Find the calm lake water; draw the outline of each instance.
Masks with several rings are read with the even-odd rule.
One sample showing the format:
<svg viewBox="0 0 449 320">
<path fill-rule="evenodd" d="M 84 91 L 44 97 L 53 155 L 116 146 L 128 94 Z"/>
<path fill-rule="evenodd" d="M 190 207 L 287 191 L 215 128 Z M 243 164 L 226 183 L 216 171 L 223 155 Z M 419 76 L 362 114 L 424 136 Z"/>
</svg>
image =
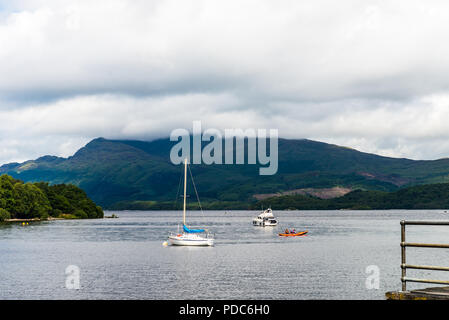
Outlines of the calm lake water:
<svg viewBox="0 0 449 320">
<path fill-rule="evenodd" d="M 72 220 L 32 223 L 26 227 L 16 224 L 0 225 L 0 299 L 383 299 L 386 291 L 400 289 L 400 220 L 449 220 L 449 215 L 440 210 L 432 211 L 396 211 L 293 211 L 275 212 L 281 226 L 274 228 L 252 227 L 251 220 L 258 212 L 244 211 L 221 211 L 189 212 L 188 221 L 191 226 L 207 225 L 216 235 L 216 245 L 212 247 L 166 247 L 162 245 L 169 231 L 175 231 L 181 220 L 180 212 L 155 211 L 149 212 L 130 211 L 106 212 L 107 215 L 118 214 L 120 219 Z M 429 227 L 409 226 L 407 232 L 407 241 L 449 243 L 449 227 Z M 410 248 L 408 252 L 408 263 L 449 266 L 449 250 Z M 65 287 L 65 268 L 73 264 L 80 268 L 80 290 L 70 290 Z M 371 265 L 378 265 L 380 273 L 380 289 L 366 289 L 366 268 Z M 298 230 L 309 230 L 309 236 L 297 238 L 279 238 L 276 233 L 284 227 L 294 227 Z M 417 271 L 410 270 L 410 276 L 449 280 L 445 272 Z M 408 284 L 412 288 L 427 286 L 420 284 Z"/>
</svg>

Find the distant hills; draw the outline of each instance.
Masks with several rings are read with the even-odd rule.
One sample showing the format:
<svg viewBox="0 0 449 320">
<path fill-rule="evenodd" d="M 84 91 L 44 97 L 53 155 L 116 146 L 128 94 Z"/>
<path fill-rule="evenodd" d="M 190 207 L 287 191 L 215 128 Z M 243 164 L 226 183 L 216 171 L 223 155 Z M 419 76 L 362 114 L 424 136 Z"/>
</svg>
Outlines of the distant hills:
<svg viewBox="0 0 449 320">
<path fill-rule="evenodd" d="M 192 171 L 202 202 L 206 208 L 235 208 L 257 205 L 257 195 L 278 195 L 283 197 L 275 197 L 280 201 L 286 197 L 304 197 L 317 200 L 324 192 L 319 189 L 340 190 L 366 190 L 390 192 L 416 185 L 443 183 L 449 182 L 449 159 L 422 161 L 384 157 L 330 144 L 308 140 L 297 140 L 279 139 L 279 169 L 277 174 L 272 176 L 259 176 L 259 165 L 191 165 Z M 166 138 L 152 141 L 114 140 L 99 138 L 93 140 L 69 158 L 47 156 L 21 163 L 9 163 L 0 167 L 0 173 L 6 173 L 20 180 L 33 182 L 48 181 L 53 184 L 72 183 L 83 189 L 92 200 L 106 208 L 130 208 L 139 209 L 168 207 L 170 203 L 175 202 L 182 170 L 180 166 L 173 165 L 169 158 L 171 148 L 175 143 Z M 338 199 L 349 197 L 355 192 L 343 192 Z M 309 190 L 306 192 L 295 195 L 295 190 Z M 266 197 L 262 197 L 260 201 L 267 201 Z"/>
<path fill-rule="evenodd" d="M 272 198 L 268 198 L 251 205 L 250 208 L 271 207 L 278 210 L 293 210 L 297 209 L 306 210 L 310 209 L 317 210 L 364 210 L 368 209 L 372 210 L 393 209 L 449 209 L 449 184 L 444 184 L 435 184 L 415 186 L 410 187 L 391 192 L 377 191 L 369 190 L 365 191 L 361 190 L 355 190 L 341 197 L 329 199 L 323 199 L 301 195 L 289 195 Z"/>
</svg>

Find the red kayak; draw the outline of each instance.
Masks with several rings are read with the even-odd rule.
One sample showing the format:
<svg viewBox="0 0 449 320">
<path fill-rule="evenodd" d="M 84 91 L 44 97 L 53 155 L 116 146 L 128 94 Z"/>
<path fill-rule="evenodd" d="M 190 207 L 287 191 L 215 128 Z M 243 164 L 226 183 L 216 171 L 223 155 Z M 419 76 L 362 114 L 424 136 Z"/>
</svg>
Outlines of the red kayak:
<svg viewBox="0 0 449 320">
<path fill-rule="evenodd" d="M 287 237 L 302 236 L 306 235 L 309 232 L 307 231 L 300 231 L 302 232 L 292 233 L 279 233 L 279 236 Z"/>
</svg>

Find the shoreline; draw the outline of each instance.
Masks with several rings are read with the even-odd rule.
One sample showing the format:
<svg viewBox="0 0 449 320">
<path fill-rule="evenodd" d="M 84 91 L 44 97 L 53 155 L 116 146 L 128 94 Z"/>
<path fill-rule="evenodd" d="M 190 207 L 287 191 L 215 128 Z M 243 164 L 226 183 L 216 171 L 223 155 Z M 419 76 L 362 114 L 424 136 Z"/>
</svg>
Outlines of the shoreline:
<svg viewBox="0 0 449 320">
<path fill-rule="evenodd" d="M 56 218 L 54 217 L 50 217 L 46 219 L 35 218 L 21 219 L 17 218 L 11 219 L 6 219 L 3 221 L 1 222 L 37 222 L 48 221 L 67 220 L 91 220 L 100 219 L 109 218 L 111 217 L 95 218 L 86 219 L 76 218 L 66 218 L 60 217 Z"/>
<path fill-rule="evenodd" d="M 4 222 L 35 222 L 46 221 L 63 220 L 67 220 L 64 218 L 58 218 L 50 217 L 48 218 L 43 220 L 39 218 L 35 218 L 21 219 L 16 218 L 12 219 L 5 219 Z"/>
<path fill-rule="evenodd" d="M 414 209 L 406 208 L 400 208 L 378 209 L 351 209 L 346 209 L 271 209 L 274 211 L 280 211 L 284 212 L 295 211 L 307 212 L 318 211 L 330 211 L 328 212 L 335 211 L 333 212 L 342 211 L 361 211 L 359 212 L 367 211 L 395 211 L 399 210 L 416 211 L 422 211 L 426 210 L 435 211 L 441 211 L 445 213 L 449 214 L 449 209 L 435 208 L 412 208 Z M 143 212 L 152 211 L 156 212 L 161 211 L 171 211 L 169 212 L 178 211 L 183 211 L 178 209 L 177 210 L 173 209 L 105 209 L 104 212 L 124 212 L 128 211 L 137 212 Z M 262 209 L 203 209 L 202 212 L 213 211 L 222 211 L 226 212 L 239 211 L 252 211 L 250 212 L 262 211 Z M 200 209 L 188 209 L 188 211 L 200 211 Z M 103 218 L 111 218 L 106 216 Z"/>
</svg>

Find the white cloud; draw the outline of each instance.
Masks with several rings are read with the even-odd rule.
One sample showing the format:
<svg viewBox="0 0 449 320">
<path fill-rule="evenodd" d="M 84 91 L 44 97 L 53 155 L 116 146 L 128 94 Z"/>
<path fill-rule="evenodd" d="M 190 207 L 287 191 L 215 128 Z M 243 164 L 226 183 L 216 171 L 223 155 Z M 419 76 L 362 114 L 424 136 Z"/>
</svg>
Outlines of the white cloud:
<svg viewBox="0 0 449 320">
<path fill-rule="evenodd" d="M 445 1 L 388 1 L 374 0 L 312 1 L 198 1 L 131 1 L 119 0 L 77 1 L 47 0 L 0 3 L 0 52 L 0 120 L 4 124 L 0 129 L 0 163 L 36 157 L 47 153 L 67 156 L 93 137 L 146 139 L 165 136 L 174 128 L 191 126 L 191 120 L 202 120 L 205 126 L 224 129 L 232 127 L 279 128 L 283 137 L 318 139 L 386 155 L 430 159 L 449 155 L 448 130 L 445 125 L 449 117 L 449 43 L 449 4 Z"/>
</svg>

